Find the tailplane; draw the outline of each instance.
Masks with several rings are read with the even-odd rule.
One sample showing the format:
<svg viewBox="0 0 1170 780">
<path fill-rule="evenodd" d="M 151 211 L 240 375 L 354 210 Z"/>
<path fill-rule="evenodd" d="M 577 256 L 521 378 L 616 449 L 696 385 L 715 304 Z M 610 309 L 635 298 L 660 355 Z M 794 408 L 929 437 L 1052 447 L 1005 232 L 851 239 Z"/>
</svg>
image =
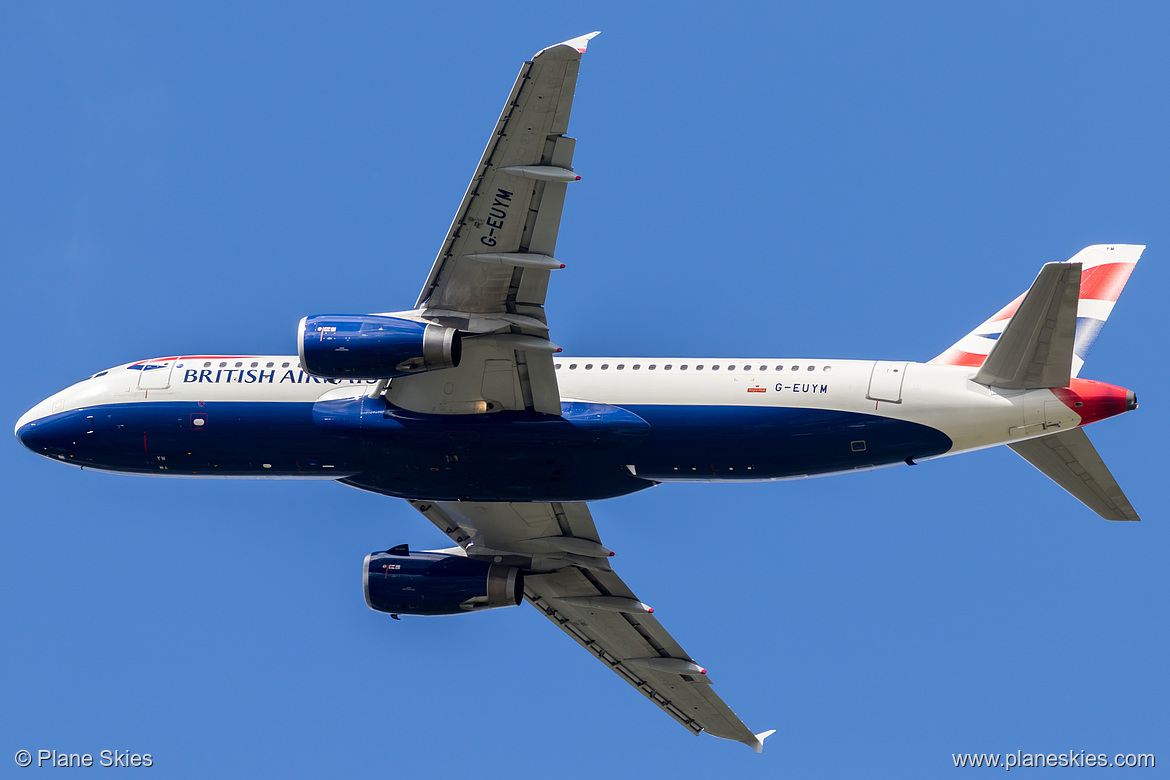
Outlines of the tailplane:
<svg viewBox="0 0 1170 780">
<path fill-rule="evenodd" d="M 1104 519 L 1116 521 L 1139 521 L 1139 517 L 1113 476 L 1082 429 L 1075 428 L 1055 434 L 1009 444 L 1014 451 Z"/>
<path fill-rule="evenodd" d="M 1083 268 L 1080 262 L 1046 264 L 1003 329 L 994 345 L 973 378 L 976 383 L 1007 389 L 1030 389 L 1067 387 L 1071 381 L 1080 286 Z"/>
<path fill-rule="evenodd" d="M 1048 264 L 1031 288 L 1036 291 L 1047 275 L 1051 278 L 1042 286 L 1050 292 L 1046 303 L 1055 317 L 1064 308 L 1057 299 L 1068 291 L 1072 282 L 1070 269 L 1058 274 L 1059 266 L 1077 264 L 1081 267 L 1075 317 L 1075 330 L 1072 334 L 1072 358 L 1068 376 L 1077 377 L 1089 351 L 1145 247 L 1141 245 L 1108 244 L 1085 247 L 1065 264 Z M 1018 297 L 937 357 L 930 363 L 982 368 L 1002 336 L 1009 341 L 1013 334 L 1004 332 L 1028 296 L 1024 294 Z M 1005 360 L 1011 351 L 1015 359 L 1010 366 L 990 366 L 983 378 L 990 379 L 1015 375 L 1023 378 L 1029 369 L 1019 362 L 1025 359 L 1017 350 L 1001 349 Z M 1039 382 L 1056 381 L 1050 375 L 1018 386 Z M 1055 337 L 1060 345 L 1070 334 L 1055 332 Z M 1068 331 L 1067 325 L 1055 321 L 1051 324 L 1058 330 Z M 1039 308 L 1039 291 L 1028 308 Z M 1035 322 L 1043 322 L 1042 316 L 1030 318 Z M 1004 379 L 1008 383 L 998 386 L 1011 386 L 1011 379 Z M 1050 384 L 1039 384 L 1034 386 L 1063 386 Z M 1017 321 L 1017 331 L 1022 325 L 1022 321 Z M 1038 369 L 1032 365 L 1033 374 Z"/>
</svg>

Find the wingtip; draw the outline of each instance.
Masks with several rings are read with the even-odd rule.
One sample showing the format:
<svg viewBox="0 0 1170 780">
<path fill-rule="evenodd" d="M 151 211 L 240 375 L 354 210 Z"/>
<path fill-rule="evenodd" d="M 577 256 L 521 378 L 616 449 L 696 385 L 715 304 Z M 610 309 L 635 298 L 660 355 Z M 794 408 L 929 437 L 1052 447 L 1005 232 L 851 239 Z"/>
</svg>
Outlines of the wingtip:
<svg viewBox="0 0 1170 780">
<path fill-rule="evenodd" d="M 536 53 L 535 57 L 549 51 L 563 46 L 572 48 L 581 54 L 585 54 L 589 41 L 601 33 L 599 31 L 595 31 L 548 47 Z"/>
<path fill-rule="evenodd" d="M 595 31 L 567 41 L 562 45 L 568 45 L 573 47 L 580 53 L 585 53 L 589 41 L 600 34 L 600 31 Z"/>
<path fill-rule="evenodd" d="M 763 741 L 776 732 L 775 728 L 770 730 L 764 731 L 754 735 L 755 741 L 752 745 L 753 749 L 757 754 L 761 754 L 763 750 Z"/>
</svg>

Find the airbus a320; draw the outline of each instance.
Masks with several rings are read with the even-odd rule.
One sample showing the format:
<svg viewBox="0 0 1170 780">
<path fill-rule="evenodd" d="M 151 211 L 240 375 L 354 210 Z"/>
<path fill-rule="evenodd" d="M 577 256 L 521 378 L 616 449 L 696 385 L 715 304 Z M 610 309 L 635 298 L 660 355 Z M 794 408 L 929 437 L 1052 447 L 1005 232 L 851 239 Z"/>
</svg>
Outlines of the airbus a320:
<svg viewBox="0 0 1170 780">
<path fill-rule="evenodd" d="M 572 168 L 575 140 L 566 135 L 581 57 L 593 33 L 544 49 L 523 65 L 413 309 L 388 313 L 314 315 L 300 321 L 296 355 L 171 355 L 107 369 L 42 401 L 18 420 L 15 433 L 28 450 L 71 466 L 133 474 L 179 477 L 319 478 L 406 500 L 454 542 L 450 549 L 417 552 L 403 545 L 365 556 L 362 583 L 369 607 L 393 615 L 449 615 L 528 603 L 687 729 L 747 744 L 759 752 L 771 731 L 753 733 L 715 693 L 704 670 L 617 575 L 586 503 L 673 482 L 779 480 L 855 472 L 1005 444 L 1104 519 L 1140 519 L 1082 430 L 1083 426 L 1137 408 L 1134 392 L 1077 376 L 1144 247 L 1119 244 L 1089 246 L 1066 262 L 1044 264 L 1031 288 L 930 362 L 776 358 L 564 357 L 552 341 L 544 307 L 549 279 L 565 266 L 555 257 L 565 191 L 580 178 Z"/>
</svg>

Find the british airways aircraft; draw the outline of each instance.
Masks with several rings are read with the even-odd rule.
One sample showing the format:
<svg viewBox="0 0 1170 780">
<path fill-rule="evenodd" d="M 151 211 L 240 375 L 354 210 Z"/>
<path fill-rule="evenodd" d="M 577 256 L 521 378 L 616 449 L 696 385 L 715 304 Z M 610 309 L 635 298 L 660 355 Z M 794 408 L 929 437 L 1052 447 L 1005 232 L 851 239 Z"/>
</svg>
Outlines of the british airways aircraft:
<svg viewBox="0 0 1170 780">
<path fill-rule="evenodd" d="M 563 267 L 555 251 L 565 193 L 577 177 L 572 167 L 575 140 L 566 135 L 580 61 L 592 33 L 543 50 L 523 65 L 413 310 L 386 313 L 314 315 L 300 321 L 296 355 L 173 355 L 116 366 L 49 397 L 18 419 L 15 435 L 36 454 L 78 467 L 156 476 L 326 479 L 406 500 L 455 543 L 450 549 L 420 552 L 403 545 L 365 556 L 362 584 L 368 606 L 393 616 L 458 614 L 527 602 L 687 729 L 745 743 L 759 752 L 771 731 L 751 732 L 715 693 L 706 674 L 614 571 L 586 502 L 620 496 L 668 482 L 778 480 L 857 472 L 1005 444 L 1099 515 L 1113 521 L 1139 518 L 1081 428 L 1137 407 L 1133 391 L 1078 377 L 1087 354 L 1144 248 L 1118 244 L 1087 247 L 1066 262 L 1045 264 L 1031 288 L 930 362 L 837 360 L 801 357 L 727 358 L 564 357 L 551 340 L 544 307 L 550 277 Z"/>
</svg>

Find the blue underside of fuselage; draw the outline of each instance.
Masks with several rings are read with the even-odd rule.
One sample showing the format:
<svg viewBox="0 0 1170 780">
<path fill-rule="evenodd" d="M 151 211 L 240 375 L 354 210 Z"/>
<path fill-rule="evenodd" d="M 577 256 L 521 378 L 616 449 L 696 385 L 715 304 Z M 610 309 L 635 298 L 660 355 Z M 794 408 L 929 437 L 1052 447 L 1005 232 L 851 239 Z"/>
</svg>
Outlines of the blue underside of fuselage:
<svg viewBox="0 0 1170 780">
<path fill-rule="evenodd" d="M 941 455 L 953 446 L 946 434 L 924 425 L 869 414 L 784 407 L 565 404 L 563 417 L 516 412 L 461 416 L 414 414 L 367 398 L 316 403 L 214 402 L 163 402 L 99 405 L 51 415 L 23 426 L 17 435 L 33 452 L 79 466 L 130 473 L 178 476 L 324 477 L 387 495 L 434 500 L 521 501 L 585 501 L 632 493 L 661 481 L 775 479 L 837 472 Z"/>
</svg>

